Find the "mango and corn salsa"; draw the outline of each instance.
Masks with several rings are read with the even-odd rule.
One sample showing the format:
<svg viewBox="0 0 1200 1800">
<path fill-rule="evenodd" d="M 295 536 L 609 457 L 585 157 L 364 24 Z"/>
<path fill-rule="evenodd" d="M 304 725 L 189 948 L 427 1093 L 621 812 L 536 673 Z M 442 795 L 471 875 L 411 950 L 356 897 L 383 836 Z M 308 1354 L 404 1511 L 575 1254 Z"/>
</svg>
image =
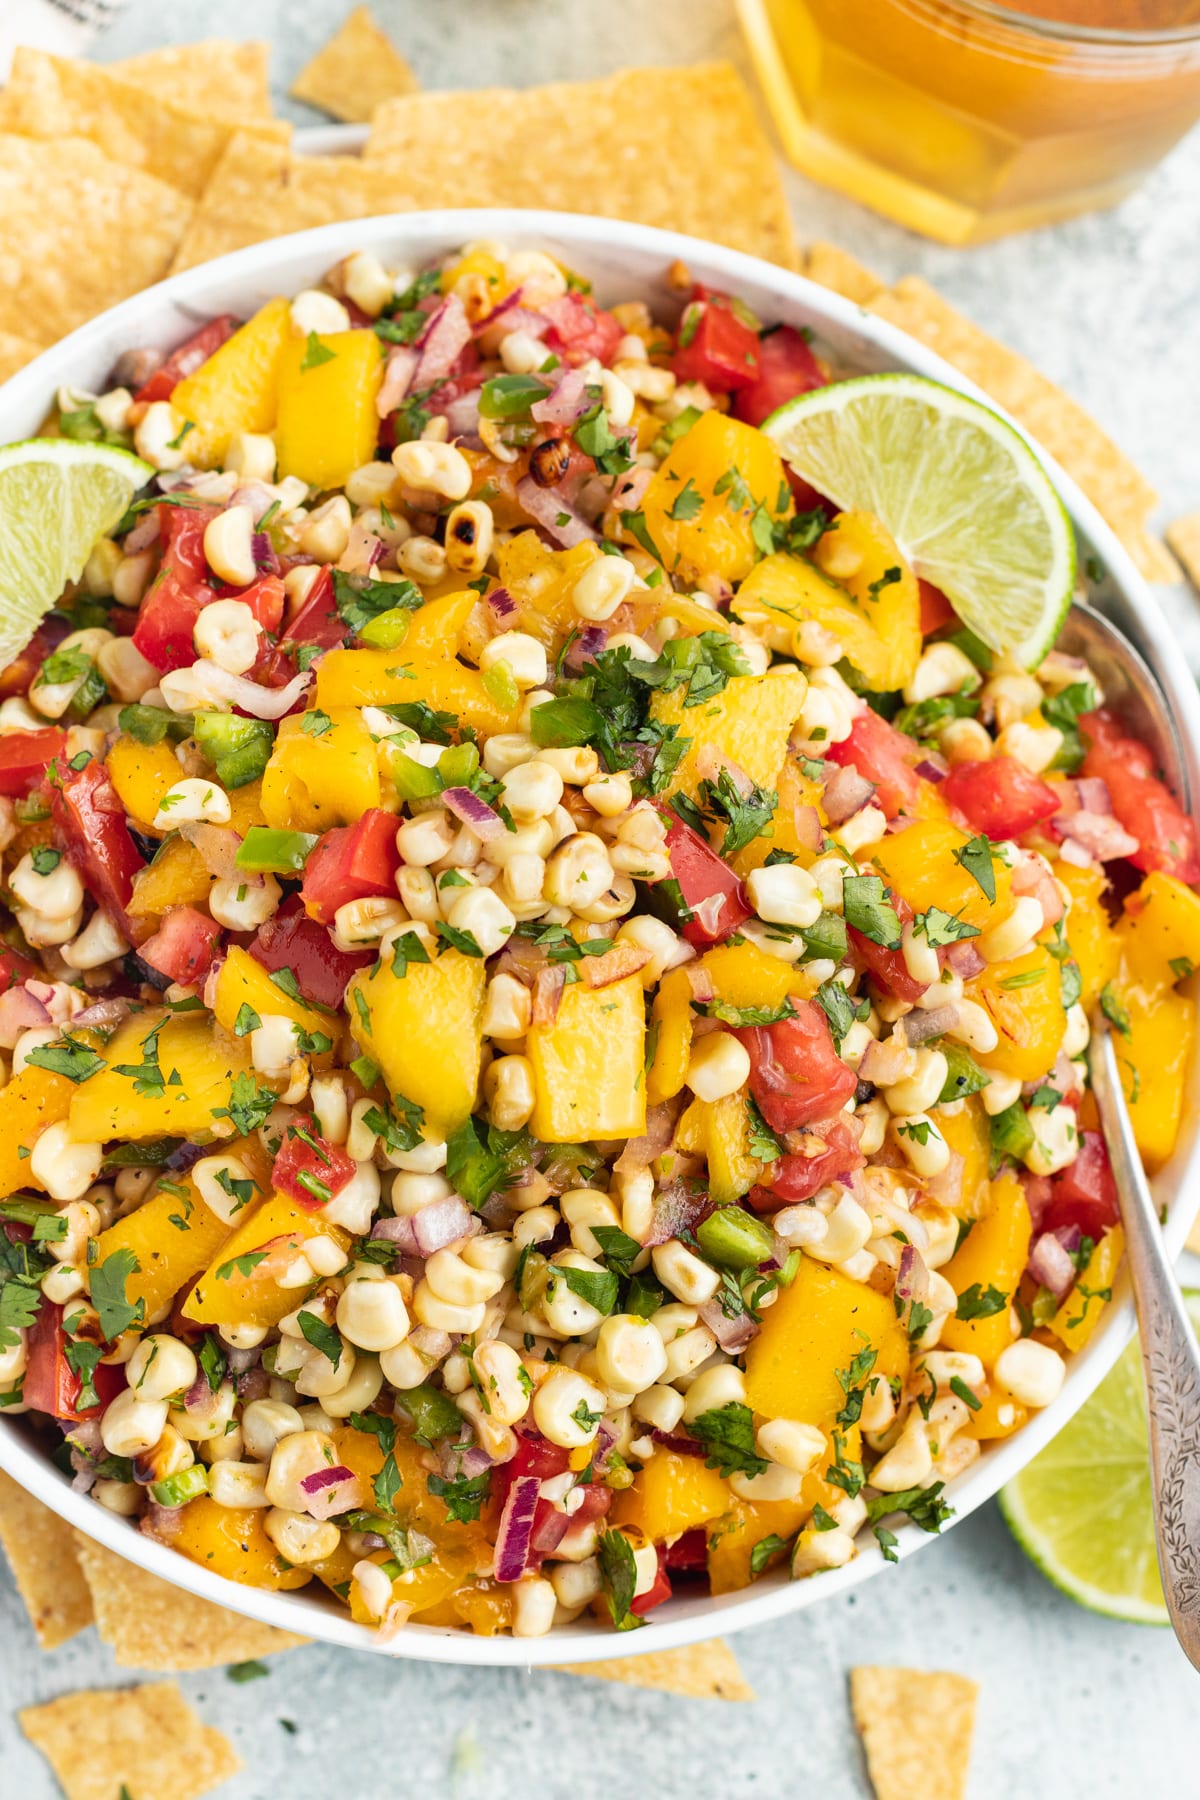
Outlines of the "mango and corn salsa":
<svg viewBox="0 0 1200 1800">
<path fill-rule="evenodd" d="M 1186 983 L 1200 957 L 1196 833 L 1081 661 L 1053 649 L 1032 672 L 991 649 L 912 568 L 878 517 L 838 510 L 792 474 L 759 426 L 783 403 L 833 378 L 813 343 L 670 270 L 676 317 L 598 299 L 548 254 L 482 242 L 418 272 L 352 254 L 317 287 L 205 325 L 169 356 L 131 346 L 102 394 L 60 391 L 47 431 L 136 449 L 157 474 L 0 681 L 0 817 L 5 913 L 0 972 L 0 1400 L 100 1504 L 230 1580 L 279 1590 L 319 1583 L 361 1622 L 538 1635 L 589 1610 L 626 1630 L 689 1584 L 727 1593 L 780 1565 L 803 1579 L 948 1518 L 950 1484 L 1054 1397 L 1109 1301 L 1122 1247 L 1113 1181 L 1087 1082 L 1088 1018 L 1100 1007 L 1116 1032 L 1139 1144 L 1152 1170 L 1173 1152 L 1196 1022 Z"/>
</svg>

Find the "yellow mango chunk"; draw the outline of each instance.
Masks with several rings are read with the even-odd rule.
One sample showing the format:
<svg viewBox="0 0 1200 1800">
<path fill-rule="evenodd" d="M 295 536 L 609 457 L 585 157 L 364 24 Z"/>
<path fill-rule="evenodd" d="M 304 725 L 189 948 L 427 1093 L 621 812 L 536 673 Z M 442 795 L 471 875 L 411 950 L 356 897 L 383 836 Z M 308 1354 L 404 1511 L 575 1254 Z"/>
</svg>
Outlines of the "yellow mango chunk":
<svg viewBox="0 0 1200 1800">
<path fill-rule="evenodd" d="M 644 999 L 640 976 L 633 975 L 593 991 L 580 982 L 565 988 L 554 1024 L 531 1028 L 526 1037 L 526 1053 L 533 1067 L 535 1098 L 531 1129 L 545 1143 L 574 1143 L 598 1138 L 637 1137 L 645 1131 L 646 1108 Z"/>
<path fill-rule="evenodd" d="M 171 787 L 184 778 L 184 772 L 168 743 L 164 740 L 155 745 L 145 745 L 123 734 L 111 748 L 106 759 L 106 766 L 111 783 L 127 813 L 142 830 L 153 830 L 155 817 L 162 800 Z"/>
<path fill-rule="evenodd" d="M 766 626 L 771 647 L 800 656 L 804 639 L 803 627 L 813 620 L 833 636 L 870 689 L 889 692 L 904 686 L 912 677 L 921 653 L 920 598 L 916 578 L 881 522 L 868 513 L 840 513 L 813 549 L 812 560 L 785 553 L 769 556 L 754 567 L 738 591 L 737 613 L 748 624 Z"/>
<path fill-rule="evenodd" d="M 680 1092 L 684 1084 L 690 1055 L 695 1015 L 691 1006 L 692 990 L 686 969 L 680 968 L 667 973 L 659 984 L 652 1006 L 651 1020 L 654 1037 L 654 1053 L 648 1077 L 648 1099 L 651 1104 L 658 1104 Z"/>
<path fill-rule="evenodd" d="M 77 1088 L 71 1101 L 69 1119 L 72 1137 L 80 1141 L 105 1142 L 114 1138 L 134 1140 L 172 1135 L 203 1142 L 228 1122 L 214 1117 L 215 1111 L 228 1107 L 233 1077 L 244 1073 L 260 1085 L 265 1079 L 252 1074 L 248 1041 L 215 1033 L 210 1017 L 201 1011 L 173 1015 L 149 1009 L 124 1021 L 102 1052 L 108 1066 Z M 146 1079 L 117 1072 L 118 1065 L 135 1070 L 151 1052 L 155 1057 Z M 161 1023 L 156 1041 L 143 1048 Z M 153 1075 L 156 1068 L 162 1072 L 161 1088 Z"/>
<path fill-rule="evenodd" d="M 280 362 L 284 346 L 292 337 L 289 300 L 281 297 L 270 300 L 194 373 L 176 384 L 170 404 L 195 427 L 186 438 L 187 460 L 203 468 L 220 467 L 235 433 L 269 433 L 275 423 Z"/>
<path fill-rule="evenodd" d="M 1162 993 L 1200 966 L 1200 895 L 1172 876 L 1156 870 L 1146 877 L 1137 891 L 1126 900 L 1126 913 L 1116 933 L 1130 978 L 1151 993 Z M 1075 908 L 1070 915 L 1071 939 L 1074 948 Z"/>
<path fill-rule="evenodd" d="M 710 573 L 738 583 L 749 574 L 759 553 L 753 534 L 755 514 L 771 523 L 790 515 L 794 508 L 780 457 L 773 443 L 755 428 L 714 410 L 705 412 L 675 444 L 647 487 L 642 509 L 647 531 L 668 571 L 687 574 Z"/>
<path fill-rule="evenodd" d="M 915 913 L 926 912 L 933 904 L 985 932 L 1000 921 L 1011 908 L 1011 873 L 995 858 L 992 863 L 997 899 L 992 903 L 966 868 L 954 856 L 971 841 L 969 834 L 943 819 L 922 818 L 865 849 L 860 859 L 873 862 L 893 891 L 909 903 Z"/>
<path fill-rule="evenodd" d="M 794 1281 L 780 1292 L 778 1300 L 763 1317 L 762 1330 L 748 1347 L 745 1359 L 747 1405 L 770 1418 L 796 1419 L 829 1431 L 846 1401 L 838 1371 L 847 1372 L 855 1356 L 870 1347 L 877 1355 L 870 1374 L 883 1378 L 906 1375 L 909 1361 L 908 1337 L 896 1316 L 891 1298 L 805 1256 Z"/>
<path fill-rule="evenodd" d="M 579 577 L 600 553 L 594 544 L 586 543 L 564 550 L 550 550 L 532 529 L 515 533 L 498 551 L 497 560 L 500 583 L 516 603 L 519 616 L 510 627 L 527 632 L 547 645 L 556 644 L 579 622 L 571 601 L 572 590 Z"/>
<path fill-rule="evenodd" d="M 823 804 L 823 790 L 817 782 L 805 775 L 794 758 L 787 755 L 774 781 L 779 798 L 771 824 L 771 831 L 755 837 L 730 859 L 732 868 L 743 879 L 766 862 L 768 855 L 775 850 L 787 852 L 803 867 L 810 867 L 818 854 L 807 837 L 802 838 L 797 830 L 796 811 L 799 806 L 813 808 L 822 827 L 828 823 Z"/>
<path fill-rule="evenodd" d="M 153 1318 L 179 1290 L 201 1273 L 231 1236 L 234 1228 L 209 1208 L 186 1175 L 166 1175 L 171 1187 L 158 1187 L 136 1211 L 114 1222 L 97 1240 L 97 1262 L 102 1262 L 117 1250 L 131 1250 L 138 1266 L 126 1279 L 126 1296 L 131 1304 L 144 1300 L 146 1318 Z"/>
<path fill-rule="evenodd" d="M 961 1429 L 968 1436 L 984 1441 L 1005 1438 L 1014 1434 L 1028 1419 L 1028 1408 L 992 1375 L 989 1379 L 989 1391 L 980 1397 L 979 1409 L 973 1411 Z"/>
<path fill-rule="evenodd" d="M 1000 1035 L 997 1048 L 976 1058 L 984 1069 L 1028 1081 L 1038 1079 L 1053 1067 L 1065 1035 L 1066 1015 L 1062 1006 L 1060 965 L 1040 943 L 1022 956 L 991 964 L 967 985 L 966 994 L 983 1005 Z"/>
<path fill-rule="evenodd" d="M 796 991 L 804 984 L 795 967 L 747 940 L 739 944 L 721 944 L 707 951 L 701 959 L 702 965 L 711 975 L 717 999 L 737 1008 L 778 1008 L 790 992 Z"/>
<path fill-rule="evenodd" d="M 481 1063 L 482 1011 L 487 972 L 483 960 L 449 948 L 426 964 L 408 963 L 406 975 L 396 976 L 390 959 L 374 970 L 356 973 L 347 992 L 345 1006 L 358 1047 L 379 1066 L 389 1091 L 419 1106 L 425 1115 L 427 1135 L 446 1137 L 464 1123 L 475 1103 Z"/>
<path fill-rule="evenodd" d="M 317 738 L 304 731 L 300 714 L 282 719 L 274 748 L 263 777 L 261 803 L 266 822 L 270 827 L 320 833 L 336 826 L 354 823 L 364 812 L 381 804 L 381 784 L 375 743 L 354 706 L 334 706 L 327 709 L 330 726 Z"/>
<path fill-rule="evenodd" d="M 1103 898 L 1109 883 L 1103 869 L 1093 866 L 1081 869 L 1060 859 L 1054 866 L 1055 877 L 1070 893 L 1072 902 L 1064 927 L 1081 980 L 1080 1003 L 1087 1012 L 1095 1005 L 1101 991 L 1116 975 L 1120 957 L 1120 942 L 1109 921 Z"/>
<path fill-rule="evenodd" d="M 406 643 L 393 651 L 366 649 L 334 649 L 323 658 L 317 674 L 317 704 L 327 710 L 332 708 L 423 701 L 436 711 L 450 712 L 483 736 L 517 729 L 520 708 L 503 708 L 488 693 L 481 674 L 450 656 L 442 661 L 424 660 L 411 653 Z"/>
<path fill-rule="evenodd" d="M 1006 1171 L 992 1185 L 988 1210 L 975 1223 L 953 1258 L 939 1271 L 961 1297 L 968 1289 L 978 1289 L 976 1299 L 986 1305 L 993 1304 L 989 1289 L 1003 1296 L 1003 1304 L 985 1316 L 961 1319 L 954 1314 L 945 1321 L 940 1342 L 943 1348 L 977 1354 L 989 1372 L 1014 1335 L 1010 1315 L 1012 1301 L 1028 1259 L 1032 1227 L 1024 1190 L 1017 1177 Z"/>
<path fill-rule="evenodd" d="M 272 1326 L 301 1303 L 306 1288 L 279 1285 L 280 1277 L 287 1274 L 304 1243 L 316 1236 L 331 1237 L 345 1246 L 349 1236 L 291 1198 L 277 1192 L 251 1208 L 210 1259 L 183 1306 L 184 1316 L 200 1324 Z"/>
<path fill-rule="evenodd" d="M 771 1536 L 787 1539 L 794 1536 L 810 1515 L 811 1507 L 802 1497 L 789 1501 L 751 1503 L 730 1496 L 729 1509 L 711 1524 L 708 1534 L 708 1569 L 713 1595 L 736 1591 L 748 1586 L 755 1577 L 751 1567 L 751 1557 L 757 1543 Z"/>
<path fill-rule="evenodd" d="M 1167 991 L 1153 998 L 1142 990 L 1121 988 L 1120 995 L 1129 1019 L 1129 1031 L 1113 1033 L 1119 1068 L 1137 1144 L 1148 1170 L 1154 1172 L 1166 1162 L 1174 1149 L 1184 1106 L 1185 1086 L 1196 1037 L 1196 1002 L 1181 994 Z"/>
<path fill-rule="evenodd" d="M 276 438 L 279 477 L 296 476 L 318 489 L 341 487 L 352 471 L 373 459 L 380 423 L 375 404 L 382 378 L 383 346 L 373 330 L 354 330 L 329 334 L 289 335 L 279 355 Z"/>
<path fill-rule="evenodd" d="M 652 719 L 663 725 L 674 725 L 691 744 L 678 765 L 667 791 L 695 796 L 701 777 L 696 765 L 702 751 L 715 749 L 745 772 L 759 787 L 774 788 L 785 757 L 790 732 L 802 709 L 807 689 L 806 679 L 795 666 L 782 665 L 761 676 L 735 676 L 728 681 L 723 691 L 697 706 L 686 706 L 686 687 L 654 693 L 650 710 Z"/>
<path fill-rule="evenodd" d="M 706 1104 L 706 1148 L 710 1192 L 712 1199 L 722 1206 L 746 1194 L 760 1176 L 761 1164 L 749 1153 L 750 1124 L 744 1095 L 737 1093 Z"/>
<path fill-rule="evenodd" d="M 235 1582 L 272 1591 L 291 1591 L 305 1586 L 313 1578 L 311 1569 L 287 1564 L 265 1532 L 265 1509 L 223 1507 L 205 1494 L 179 1509 L 177 1532 L 172 1538 L 173 1547 L 193 1562 Z"/>
<path fill-rule="evenodd" d="M 1081 1349 L 1088 1341 L 1099 1323 L 1105 1308 L 1111 1299 L 1113 1283 L 1124 1252 L 1124 1232 L 1119 1224 L 1113 1227 L 1095 1245 L 1075 1284 L 1049 1324 L 1049 1330 L 1071 1351 Z"/>
<path fill-rule="evenodd" d="M 66 1077 L 31 1064 L 18 1072 L 0 1091 L 0 1196 L 7 1196 L 22 1188 L 43 1186 L 30 1169 L 29 1154 L 43 1130 L 67 1118 L 77 1087 Z"/>
<path fill-rule="evenodd" d="M 659 1448 L 630 1486 L 617 1494 L 610 1512 L 614 1526 L 629 1525 L 638 1527 L 650 1542 L 658 1543 L 713 1520 L 728 1509 L 732 1496 L 725 1480 L 698 1457 L 677 1454 L 664 1446 Z"/>
<path fill-rule="evenodd" d="M 990 1200 L 989 1169 L 991 1150 L 990 1122 L 978 1095 L 970 1095 L 954 1109 L 936 1109 L 936 1122 L 953 1155 L 959 1156 L 963 1162 L 960 1196 L 952 1209 L 963 1218 L 975 1218 L 987 1209 Z"/>
<path fill-rule="evenodd" d="M 217 977 L 213 1010 L 219 1023 L 232 1034 L 242 1005 L 248 1005 L 261 1019 L 270 1013 L 285 1016 L 312 1033 L 328 1025 L 328 1016 L 289 995 L 271 979 L 269 972 L 248 951 L 231 943 Z"/>
<path fill-rule="evenodd" d="M 135 875 L 129 912 L 134 916 L 154 917 L 177 905 L 203 906 L 207 903 L 213 880 L 198 849 L 180 836 L 165 840 L 152 862 Z"/>
</svg>

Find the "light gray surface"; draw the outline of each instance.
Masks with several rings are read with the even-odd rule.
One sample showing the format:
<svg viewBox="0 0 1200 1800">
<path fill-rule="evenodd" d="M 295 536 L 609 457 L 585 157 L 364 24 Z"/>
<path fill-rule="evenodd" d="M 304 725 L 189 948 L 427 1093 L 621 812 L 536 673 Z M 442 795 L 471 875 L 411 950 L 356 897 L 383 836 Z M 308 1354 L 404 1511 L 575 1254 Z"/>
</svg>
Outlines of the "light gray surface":
<svg viewBox="0 0 1200 1800">
<path fill-rule="evenodd" d="M 689 1702 L 565 1676 L 420 1667 L 315 1646 L 273 1661 L 269 1677 L 238 1687 L 220 1671 L 181 1678 L 204 1719 L 230 1733 L 248 1769 L 221 1792 L 233 1800 L 287 1793 L 296 1799 L 511 1800 L 535 1791 L 546 1800 L 606 1800 L 635 1791 L 663 1800 L 718 1794 L 753 1800 L 860 1800 L 867 1792 L 844 1692 L 848 1668 L 868 1661 L 963 1670 L 983 1684 L 971 1786 L 972 1800 L 1006 1800 L 1067 1792 L 1096 1800 L 1124 1800 L 1149 1788 L 1178 1800 L 1200 1794 L 1200 1714 L 1196 1679 L 1168 1634 L 1118 1625 L 1075 1609 L 1026 1563 L 991 1505 L 926 1552 L 846 1598 L 736 1640 L 738 1655 L 761 1700 L 752 1707 Z M 1199 134 L 1118 211 L 969 252 L 930 245 L 790 173 L 789 184 L 801 236 L 834 238 L 888 277 L 920 271 L 996 336 L 1023 350 L 1094 412 L 1163 494 L 1163 520 L 1200 507 L 1200 390 Z M 589 77 L 632 61 L 662 62 L 728 54 L 746 64 L 726 0 L 375 0 L 375 10 L 429 87 Z M 202 35 L 267 36 L 274 44 L 279 94 L 348 9 L 340 0 L 136 0 L 97 49 L 103 60 Z M 51 1656 L 40 1656 L 6 1571 L 0 1570 L 0 1791 L 29 1800 L 50 1800 L 58 1792 L 40 1758 L 15 1731 L 14 1709 L 75 1689 L 131 1680 L 90 1632 Z M 1193 596 L 1160 590 L 1195 665 L 1200 665 L 1200 625 Z M 318 115 L 287 102 L 296 121 L 315 124 Z"/>
</svg>

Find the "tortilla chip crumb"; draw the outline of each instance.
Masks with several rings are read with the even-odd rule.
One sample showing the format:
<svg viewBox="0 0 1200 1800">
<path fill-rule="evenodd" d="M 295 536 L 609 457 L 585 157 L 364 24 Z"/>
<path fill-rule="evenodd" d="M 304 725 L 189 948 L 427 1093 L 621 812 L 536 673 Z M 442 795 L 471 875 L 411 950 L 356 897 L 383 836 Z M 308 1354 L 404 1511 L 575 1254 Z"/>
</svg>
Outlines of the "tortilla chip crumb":
<svg viewBox="0 0 1200 1800">
<path fill-rule="evenodd" d="M 953 1672 L 862 1666 L 850 1670 L 851 1704 L 855 1723 L 863 1739 L 869 1775 L 877 1800 L 964 1800 L 979 1687 L 974 1681 Z"/>
<path fill-rule="evenodd" d="M 136 1800 L 195 1800 L 238 1772 L 243 1765 L 227 1739 L 218 1731 L 204 1725 L 188 1705 L 173 1681 L 117 1690 L 82 1690 L 17 1714 L 24 1734 L 48 1760 L 68 1800 L 112 1800 L 125 1791 Z"/>
<path fill-rule="evenodd" d="M 192 1670 L 251 1660 L 307 1643 L 305 1638 L 236 1614 L 176 1587 L 107 1550 L 78 1531 L 73 1535 L 79 1562 L 91 1592 L 99 1635 L 113 1649 L 116 1662 L 121 1666 L 159 1672 Z"/>
<path fill-rule="evenodd" d="M 306 66 L 290 89 L 292 96 L 348 123 L 369 123 L 376 108 L 385 101 L 416 91 L 419 84 L 411 68 L 364 4 L 353 10 L 333 37 Z"/>
<path fill-rule="evenodd" d="M 581 1664 L 550 1665 L 555 1671 L 653 1689 L 691 1698 L 744 1702 L 754 1701 L 757 1697 L 743 1675 L 734 1653 L 725 1640 L 719 1638 L 675 1650 Z"/>
<path fill-rule="evenodd" d="M 41 1648 L 51 1651 L 91 1624 L 94 1616 L 91 1595 L 76 1558 L 73 1533 L 69 1525 L 5 1474 L 0 1473 L 0 1539 Z M 2 365 L 4 342 L 0 333 L 0 361 Z"/>
<path fill-rule="evenodd" d="M 876 274 L 840 247 L 826 242 L 814 242 L 801 253 L 799 269 L 805 277 L 861 305 L 866 305 L 883 290 L 884 285 Z"/>
<path fill-rule="evenodd" d="M 1166 531 L 1167 543 L 1174 552 L 1193 586 L 1200 592 L 1200 511 L 1176 520 Z"/>
</svg>

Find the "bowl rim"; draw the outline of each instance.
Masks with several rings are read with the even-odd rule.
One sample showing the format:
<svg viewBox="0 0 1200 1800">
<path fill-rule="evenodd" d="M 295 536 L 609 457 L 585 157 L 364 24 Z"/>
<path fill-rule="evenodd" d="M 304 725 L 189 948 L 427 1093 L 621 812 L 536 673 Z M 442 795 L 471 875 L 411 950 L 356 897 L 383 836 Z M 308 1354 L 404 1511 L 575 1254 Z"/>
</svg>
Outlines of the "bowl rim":
<svg viewBox="0 0 1200 1800">
<path fill-rule="evenodd" d="M 590 215 L 493 207 L 380 215 L 326 225 L 255 244 L 173 276 L 106 311 L 42 353 L 0 388 L 0 442 L 11 441 L 5 419 L 23 410 L 29 417 L 86 357 L 128 333 L 161 334 L 207 305 L 206 295 L 253 284 L 288 262 L 308 261 L 314 275 L 356 248 L 383 248 L 402 256 L 406 242 L 433 239 L 448 251 L 475 238 L 496 237 L 567 246 L 586 272 L 589 254 L 631 252 L 663 270 L 678 258 L 715 284 L 768 289 L 781 314 L 798 311 L 869 350 L 887 366 L 923 374 L 980 401 L 1012 424 L 1045 467 L 1079 534 L 1100 556 L 1107 572 L 1103 591 L 1135 633 L 1178 718 L 1196 792 L 1200 792 L 1200 698 L 1158 605 L 1121 543 L 1072 480 L 993 399 L 917 340 L 833 291 L 758 258 L 686 235 Z M 856 1586 L 886 1567 L 877 1544 L 864 1545 L 851 1563 L 812 1582 L 770 1576 L 732 1595 L 673 1600 L 632 1636 L 574 1623 L 541 1638 L 483 1637 L 451 1628 L 411 1625 L 387 1642 L 337 1609 L 305 1598 L 306 1590 L 275 1594 L 221 1577 L 144 1535 L 70 1486 L 69 1479 L 23 1437 L 16 1419 L 0 1419 L 0 1468 L 74 1527 L 125 1559 L 207 1601 L 305 1637 L 398 1658 L 477 1666 L 543 1666 L 665 1651 L 783 1617 Z M 1127 1275 L 1123 1274 L 1107 1316 L 1083 1351 L 1073 1358 L 1060 1397 L 1009 1439 L 995 1443 L 952 1489 L 956 1524 L 986 1502 L 1062 1428 L 1111 1367 L 1136 1328 Z M 1173 1198 L 1163 1232 L 1168 1253 L 1177 1256 L 1190 1221 L 1179 1198 L 1190 1174 L 1200 1174 L 1200 1140 L 1177 1148 L 1171 1164 Z M 897 1556 L 904 1560 L 933 1538 L 907 1523 L 898 1533 Z"/>
</svg>

